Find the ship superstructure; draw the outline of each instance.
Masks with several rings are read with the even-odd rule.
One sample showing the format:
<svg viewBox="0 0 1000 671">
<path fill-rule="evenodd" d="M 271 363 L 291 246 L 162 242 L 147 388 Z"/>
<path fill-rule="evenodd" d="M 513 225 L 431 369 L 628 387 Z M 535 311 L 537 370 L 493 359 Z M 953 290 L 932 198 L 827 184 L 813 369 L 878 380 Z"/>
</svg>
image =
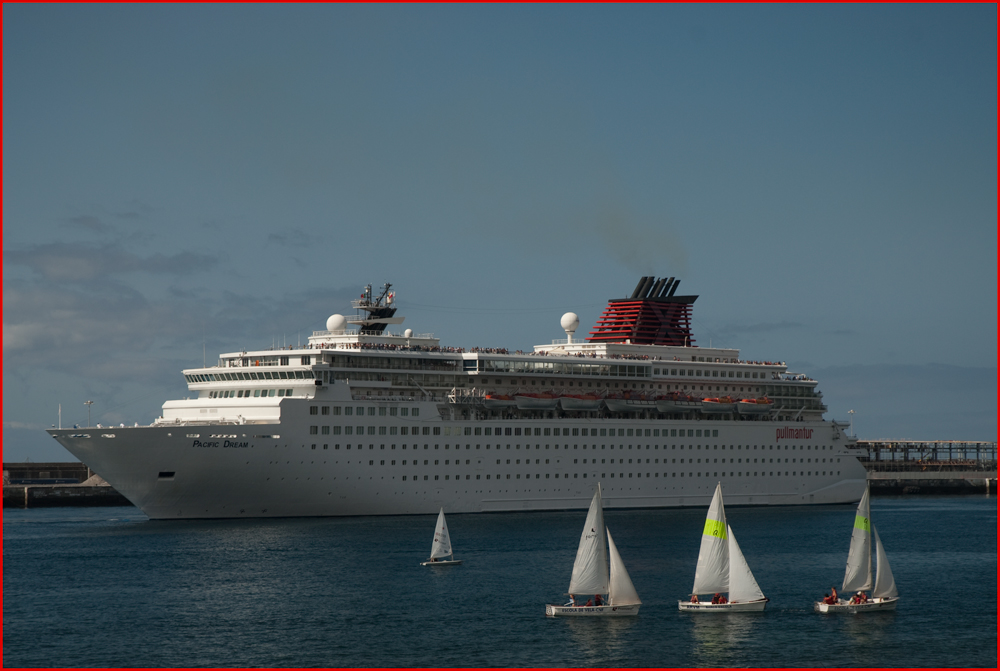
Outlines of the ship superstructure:
<svg viewBox="0 0 1000 671">
<path fill-rule="evenodd" d="M 782 361 L 741 361 L 738 349 L 696 347 L 690 332 L 691 307 L 697 296 L 675 296 L 678 279 L 643 277 L 629 299 L 614 299 L 586 340 L 573 340 L 579 321 L 571 312 L 560 320 L 567 337 L 527 352 L 443 347 L 432 334 L 390 333 L 388 326 L 401 324 L 389 283 L 374 297 L 370 285 L 355 303 L 356 318 L 334 315 L 300 347 L 222 354 L 215 366 L 184 370 L 192 398 L 164 402 L 162 415 L 149 427 L 49 431 L 63 445 L 153 518 L 343 515 L 432 513 L 444 505 L 452 512 L 586 508 L 595 479 L 603 483 L 606 507 L 706 506 L 718 481 L 724 481 L 730 504 L 801 504 L 857 501 L 864 489 L 865 469 L 846 449 L 851 440 L 839 424 L 822 419 L 826 410 L 814 379 L 789 372 Z"/>
</svg>

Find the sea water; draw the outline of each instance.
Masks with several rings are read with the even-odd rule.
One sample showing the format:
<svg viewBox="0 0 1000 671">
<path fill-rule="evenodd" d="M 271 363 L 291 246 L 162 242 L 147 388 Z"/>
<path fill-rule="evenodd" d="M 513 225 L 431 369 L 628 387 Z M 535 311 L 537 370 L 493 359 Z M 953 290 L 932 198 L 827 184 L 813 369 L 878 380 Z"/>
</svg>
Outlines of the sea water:
<svg viewBox="0 0 1000 671">
<path fill-rule="evenodd" d="M 607 510 L 604 517 L 643 603 L 637 618 L 546 619 L 545 603 L 563 604 L 586 511 L 449 515 L 448 520 L 456 557 L 465 561 L 457 567 L 421 567 L 430 550 L 436 516 L 154 522 L 134 508 L 4 510 L 3 538 L 3 662 L 5 666 L 588 666 L 600 667 L 699 666 L 976 666 L 997 666 L 996 497 L 873 497 L 871 514 L 889 557 L 901 597 L 896 612 L 824 615 L 814 613 L 811 604 L 843 579 L 855 505 L 728 508 L 728 520 L 769 603 L 763 613 L 733 614 L 680 613 L 676 601 L 687 598 L 693 579 L 706 509 Z"/>
</svg>

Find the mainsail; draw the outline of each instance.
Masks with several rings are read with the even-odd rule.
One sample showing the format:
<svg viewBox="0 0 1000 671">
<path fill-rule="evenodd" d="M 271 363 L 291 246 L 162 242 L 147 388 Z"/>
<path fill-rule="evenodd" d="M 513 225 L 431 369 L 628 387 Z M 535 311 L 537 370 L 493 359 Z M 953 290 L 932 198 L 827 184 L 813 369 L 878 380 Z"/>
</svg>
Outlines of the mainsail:
<svg viewBox="0 0 1000 671">
<path fill-rule="evenodd" d="M 607 531 L 610 563 L 610 582 L 608 594 L 610 605 L 615 606 L 642 604 L 626 570 L 609 531 Z"/>
<path fill-rule="evenodd" d="M 884 549 L 876 530 L 873 525 L 872 529 L 875 538 L 876 550 L 876 579 L 873 592 L 874 598 L 889 598 L 898 596 L 898 592 L 895 584 L 893 575 Z"/>
<path fill-rule="evenodd" d="M 692 594 L 699 594 L 729 591 L 729 555 L 727 541 L 727 526 L 722 498 L 721 483 L 719 483 L 708 511 L 702 537 Z"/>
<path fill-rule="evenodd" d="M 847 594 L 854 592 L 872 589 L 871 554 L 871 531 L 869 497 L 869 491 L 867 486 L 857 509 L 851 540 L 844 581 L 842 585 L 842 593 Z"/>
<path fill-rule="evenodd" d="M 603 515 L 600 484 L 598 484 L 588 514 L 581 537 L 573 569 L 569 590 L 569 594 L 608 594 L 609 578 L 606 547 L 604 542 L 605 530 Z"/>
<path fill-rule="evenodd" d="M 450 538 L 445 518 L 444 512 L 442 507 L 439 513 L 433 539 L 430 559 L 439 559 L 453 554 Z"/>
<path fill-rule="evenodd" d="M 729 602 L 743 602 L 756 601 L 765 598 L 750 569 L 739 547 L 731 528 L 727 526 L 729 561 L 730 566 L 729 579 Z"/>
</svg>

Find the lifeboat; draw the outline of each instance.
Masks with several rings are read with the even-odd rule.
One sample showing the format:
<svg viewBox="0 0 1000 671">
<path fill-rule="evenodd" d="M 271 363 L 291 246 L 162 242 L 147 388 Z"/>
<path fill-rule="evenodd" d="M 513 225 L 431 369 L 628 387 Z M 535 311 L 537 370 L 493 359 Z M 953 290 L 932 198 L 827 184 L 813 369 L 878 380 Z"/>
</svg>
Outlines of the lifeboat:
<svg viewBox="0 0 1000 671">
<path fill-rule="evenodd" d="M 766 397 L 756 399 L 743 399 L 738 402 L 736 406 L 740 414 L 767 414 L 775 404 Z"/>
<path fill-rule="evenodd" d="M 728 397 L 710 398 L 703 398 L 701 404 L 701 411 L 708 414 L 729 413 L 734 411 L 736 403 L 732 398 Z"/>
<path fill-rule="evenodd" d="M 548 409 L 555 409 L 559 401 L 559 398 L 547 393 L 537 394 L 525 394 L 516 394 L 514 398 L 518 408 L 523 410 Z"/>
<path fill-rule="evenodd" d="M 604 398 L 604 402 L 610 411 L 615 412 L 634 412 L 646 410 L 657 410 L 656 402 L 641 395 L 631 396 L 626 394 L 625 396 Z"/>
<path fill-rule="evenodd" d="M 702 409 L 702 400 L 690 396 L 679 392 L 672 392 L 659 398 L 656 402 L 656 407 L 659 412 L 668 413 L 699 411 Z"/>
<path fill-rule="evenodd" d="M 513 407 L 517 405 L 515 399 L 510 395 L 491 394 L 486 395 L 484 399 L 484 406 L 489 409 Z"/>
<path fill-rule="evenodd" d="M 563 395 L 559 397 L 559 403 L 561 408 L 566 411 L 592 411 L 600 409 L 601 399 L 596 395 Z"/>
</svg>

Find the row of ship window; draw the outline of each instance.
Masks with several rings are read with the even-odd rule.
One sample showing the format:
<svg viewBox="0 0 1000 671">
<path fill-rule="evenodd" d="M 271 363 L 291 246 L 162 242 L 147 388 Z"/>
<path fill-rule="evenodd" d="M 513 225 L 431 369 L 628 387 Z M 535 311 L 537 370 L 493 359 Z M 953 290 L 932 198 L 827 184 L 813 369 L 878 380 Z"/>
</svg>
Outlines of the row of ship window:
<svg viewBox="0 0 1000 671">
<path fill-rule="evenodd" d="M 761 458 L 759 463 L 775 463 L 774 458 L 768 459 Z M 735 459 L 730 458 L 728 463 L 743 463 L 742 458 Z M 812 458 L 807 459 L 798 459 L 799 463 L 812 463 Z M 420 459 L 412 459 L 412 465 L 420 465 Z M 434 459 L 432 465 L 439 466 L 440 459 Z M 525 466 L 531 466 L 531 459 L 525 459 Z M 618 464 L 626 464 L 626 459 L 618 459 Z M 430 459 L 423 459 L 423 465 L 429 465 Z M 826 458 L 821 459 L 817 459 L 817 463 L 826 463 Z M 669 463 L 679 463 L 677 458 L 672 458 Z M 444 459 L 444 465 L 450 465 L 450 459 Z M 455 465 L 461 465 L 461 459 L 455 459 Z M 521 459 L 515 459 L 515 465 L 521 465 Z M 535 458 L 535 465 L 541 465 L 541 460 Z M 590 464 L 598 464 L 597 459 L 591 459 Z M 660 460 L 657 458 L 651 461 L 655 464 L 659 464 Z M 408 460 L 403 459 L 400 464 L 406 466 Z M 397 460 L 390 460 L 390 465 L 395 466 Z M 695 463 L 696 459 L 688 459 L 689 464 Z M 496 464 L 501 466 L 502 459 L 497 459 Z M 511 459 L 506 459 L 506 464 L 511 466 Z M 600 463 L 605 464 L 608 460 L 601 458 Z M 643 463 L 641 458 L 634 460 L 639 464 Z M 381 465 L 385 465 L 387 460 L 379 460 Z M 587 458 L 581 460 L 583 464 L 588 464 Z M 544 459 L 545 465 L 550 463 L 550 459 Z M 628 459 L 627 464 L 633 464 L 633 459 Z M 684 464 L 685 461 L 682 457 L 679 461 L 680 464 Z M 466 458 L 465 464 L 469 465 L 471 460 Z M 579 463 L 580 459 L 574 459 L 573 462 L 575 464 Z M 615 463 L 615 458 L 609 460 L 612 465 Z M 650 459 L 646 458 L 645 464 L 650 464 Z M 369 465 L 374 465 L 374 460 L 369 460 Z M 712 463 L 719 463 L 719 459 L 714 459 Z M 753 463 L 758 463 L 758 459 L 754 457 Z M 796 459 L 792 457 L 791 463 L 796 463 Z M 789 459 L 787 457 L 783 463 L 789 463 Z M 696 462 L 699 464 L 703 461 L 699 458 Z M 668 463 L 665 457 L 662 462 L 666 464 Z M 704 463 L 708 464 L 709 460 L 706 458 Z M 722 458 L 722 463 L 726 463 L 726 459 Z M 833 463 L 834 459 L 830 457 L 830 462 Z M 782 463 L 780 457 L 777 463 Z M 312 448 L 315 449 L 317 445 L 313 445 Z M 746 463 L 750 463 L 749 457 Z M 841 460 L 837 457 L 837 463 Z M 323 449 L 326 449 L 326 444 Z"/>
<path fill-rule="evenodd" d="M 775 472 L 746 472 L 729 472 L 729 477 L 756 477 L 775 476 Z M 794 477 L 827 475 L 827 471 L 816 471 L 800 472 L 792 471 L 790 475 Z M 688 472 L 686 477 L 720 477 L 720 472 L 711 472 Z M 660 478 L 662 473 L 652 473 L 646 472 L 645 476 L 641 473 L 635 473 L 636 478 L 648 477 Z M 521 474 L 505 474 L 505 479 L 511 479 L 521 479 Z M 634 473 L 618 473 L 619 478 L 632 478 Z M 411 480 L 416 481 L 420 479 L 420 475 L 411 475 Z M 494 479 L 499 480 L 503 478 L 504 474 L 496 474 Z M 524 479 L 532 479 L 532 474 L 524 474 Z M 535 479 L 541 479 L 542 474 L 533 474 Z M 565 473 L 562 478 L 569 479 L 571 474 Z M 451 476 L 446 473 L 443 480 L 449 480 Z M 465 480 L 471 480 L 471 475 L 466 473 Z M 491 480 L 491 474 L 486 474 L 484 479 Z M 674 472 L 668 477 L 678 477 L 678 473 Z M 582 479 L 588 478 L 588 473 L 582 473 Z M 604 479 L 609 475 L 603 472 L 600 477 Z M 461 475 L 454 475 L 455 480 L 462 479 Z M 554 479 L 560 479 L 560 474 L 554 474 Z M 429 475 L 423 475 L 423 480 L 429 480 Z M 686 473 L 680 472 L 679 477 L 684 478 Z M 549 480 L 550 474 L 545 473 L 544 478 Z M 480 480 L 482 475 L 476 474 L 475 479 Z M 574 473 L 572 478 L 578 478 L 580 474 Z M 615 479 L 615 473 L 610 473 L 610 478 Z M 408 476 L 403 474 L 402 480 L 406 481 Z M 440 476 L 434 474 L 433 479 L 438 480 Z M 664 472 L 661 477 L 667 478 L 668 474 Z M 782 477 L 782 472 L 778 470 L 777 475 Z M 789 472 L 785 471 L 783 476 L 789 476 Z M 726 477 L 726 473 L 722 472 L 721 477 Z M 829 475 L 834 475 L 834 471 L 830 471 Z M 836 471 L 836 475 L 840 476 L 840 471 Z"/>
<path fill-rule="evenodd" d="M 419 416 L 419 408 L 393 407 L 357 406 L 359 407 L 349 406 L 342 407 L 338 406 L 310 406 L 309 415 L 333 415 L 338 416 L 342 414 L 348 416 L 354 415 L 361 416 L 365 415 L 367 410 L 368 416 L 401 416 L 405 417 L 410 416 L 416 417 Z"/>
<path fill-rule="evenodd" d="M 765 372 L 753 372 L 735 371 L 731 370 L 727 371 L 691 369 L 669 369 L 663 368 L 662 375 L 697 377 L 719 377 L 740 378 L 765 379 Z M 656 376 L 661 374 L 661 369 L 655 367 L 652 373 Z"/>
<path fill-rule="evenodd" d="M 759 445 L 760 450 L 781 451 L 783 446 L 785 451 L 795 451 L 796 449 L 800 451 L 811 451 L 814 447 L 809 445 L 804 446 L 800 445 L 771 446 Z M 674 444 L 670 446 L 670 450 L 692 450 L 696 449 L 700 451 L 703 445 L 678 445 Z M 739 451 L 744 450 L 749 451 L 758 449 L 757 445 L 752 445 L 729 445 L 728 450 L 733 451 Z M 702 458 L 688 457 L 687 463 L 702 463 Z M 710 448 L 713 450 L 719 450 L 719 445 L 711 445 L 705 444 L 704 448 L 707 452 Z M 811 457 L 804 459 L 798 457 L 798 463 L 814 463 Z M 494 446 L 487 444 L 484 449 L 489 450 L 493 447 L 497 450 L 501 450 L 503 446 L 498 444 Z M 833 446 L 824 446 L 814 446 L 817 451 L 830 449 L 832 451 Z M 599 449 L 603 450 L 610 448 L 611 451 L 615 450 L 615 445 L 601 445 Z M 651 446 L 647 444 L 644 449 L 648 450 L 650 449 L 659 450 L 661 445 L 655 445 Z M 816 463 L 826 463 L 827 458 L 816 458 Z M 365 445 L 359 444 L 354 447 L 358 450 L 363 450 Z M 415 444 L 409 447 L 414 450 L 420 449 L 419 445 Z M 333 450 L 341 450 L 341 445 L 336 443 Z M 374 450 L 375 444 L 368 444 L 368 450 Z M 589 446 L 589 449 L 597 450 L 598 446 L 596 444 Z M 325 450 L 329 449 L 329 444 L 323 444 L 321 448 Z M 643 450 L 643 445 L 636 445 L 635 450 Z M 623 444 L 619 444 L 618 449 L 623 450 L 627 447 Z M 402 444 L 401 449 L 406 451 L 408 448 L 407 444 Z M 346 450 L 352 450 L 352 445 L 346 443 Z M 424 444 L 422 449 L 427 450 L 431 447 L 428 444 Z M 452 447 L 449 444 L 445 444 L 443 449 L 448 450 Z M 455 444 L 454 450 L 461 450 L 461 445 Z M 391 443 L 390 450 L 396 450 L 397 446 Z M 724 443 L 721 447 L 721 451 L 726 451 L 727 447 Z M 312 444 L 310 449 L 317 450 L 317 444 Z M 380 450 L 386 450 L 386 445 L 381 443 Z M 530 451 L 531 445 L 525 445 L 524 450 Z M 520 450 L 522 445 L 518 444 L 514 446 L 516 450 Z M 561 449 L 568 450 L 570 447 L 567 443 Z M 557 443 L 553 448 L 557 451 L 561 448 Z M 471 450 L 471 444 L 467 444 L 464 449 Z M 541 445 L 536 443 L 535 448 L 537 450 L 541 449 Z M 434 444 L 434 450 L 440 449 L 440 445 Z M 704 463 L 709 463 L 709 457 L 704 457 Z M 742 457 L 738 457 L 736 463 L 742 463 Z M 580 449 L 580 445 L 573 445 L 574 450 Z M 581 449 L 588 450 L 588 445 L 584 444 Z M 477 450 L 481 449 L 481 445 L 476 444 L 475 449 Z M 765 458 L 760 457 L 760 462 L 765 464 Z M 512 445 L 507 444 L 505 449 L 510 450 Z M 719 459 L 716 457 L 712 463 L 719 463 Z M 632 450 L 634 445 L 628 445 L 627 449 Z M 796 458 L 791 458 L 791 463 L 796 463 Z M 524 463 L 529 464 L 531 459 L 526 459 Z M 550 446 L 546 444 L 544 449 L 549 450 Z M 680 463 L 685 463 L 684 458 L 680 458 Z M 733 457 L 730 457 L 729 463 L 733 463 Z M 657 457 L 653 463 L 660 463 Z M 773 457 L 768 463 L 775 463 Z M 834 460 L 833 457 L 829 457 L 831 464 Z M 535 464 L 540 463 L 540 459 L 536 459 Z M 596 459 L 592 459 L 590 463 L 596 463 Z M 619 459 L 619 463 L 625 463 L 623 459 Z M 666 450 L 668 446 L 664 445 L 662 449 Z M 673 458 L 673 463 L 677 463 L 677 459 Z M 434 460 L 434 464 L 438 465 L 438 460 Z M 757 458 L 754 458 L 753 463 L 757 463 Z M 520 458 L 515 462 L 520 465 Z M 583 463 L 587 463 L 587 459 L 583 459 Z M 628 459 L 628 463 L 632 463 L 632 459 Z M 641 459 L 637 459 L 638 463 L 642 463 Z M 651 463 L 647 457 L 646 463 Z M 662 463 L 667 463 L 666 457 Z M 725 457 L 721 463 L 726 463 Z M 788 463 L 788 458 L 786 458 L 784 463 Z M 544 463 L 550 463 L 547 458 Z M 750 463 L 749 456 L 746 463 Z M 611 459 L 611 463 L 615 463 L 614 459 Z M 507 463 L 510 464 L 510 459 L 507 459 Z M 782 462 L 778 457 L 778 463 Z M 500 464 L 499 458 L 496 464 Z M 577 463 L 577 459 L 574 459 L 574 463 Z M 448 459 L 444 462 L 448 465 Z M 840 459 L 835 459 L 839 463 Z M 604 463 L 603 458 L 601 463 Z"/>
<path fill-rule="evenodd" d="M 315 379 L 312 370 L 297 370 L 295 371 L 274 371 L 219 373 L 184 375 L 188 383 L 195 383 L 229 381 L 252 381 L 298 379 Z"/>
<path fill-rule="evenodd" d="M 293 389 L 272 389 L 236 390 L 209 391 L 209 398 L 239 398 L 260 397 L 281 397 L 293 395 Z"/>
<path fill-rule="evenodd" d="M 346 435 L 467 435 L 548 436 L 581 436 L 606 437 L 610 436 L 629 437 L 686 437 L 700 437 L 719 437 L 719 429 L 662 429 L 644 429 L 622 428 L 615 429 L 600 428 L 584 429 L 576 428 L 560 428 L 542 427 L 474 427 L 435 427 L 357 426 L 327 426 L 311 425 L 308 432 L 312 435 L 332 435 Z"/>
</svg>

